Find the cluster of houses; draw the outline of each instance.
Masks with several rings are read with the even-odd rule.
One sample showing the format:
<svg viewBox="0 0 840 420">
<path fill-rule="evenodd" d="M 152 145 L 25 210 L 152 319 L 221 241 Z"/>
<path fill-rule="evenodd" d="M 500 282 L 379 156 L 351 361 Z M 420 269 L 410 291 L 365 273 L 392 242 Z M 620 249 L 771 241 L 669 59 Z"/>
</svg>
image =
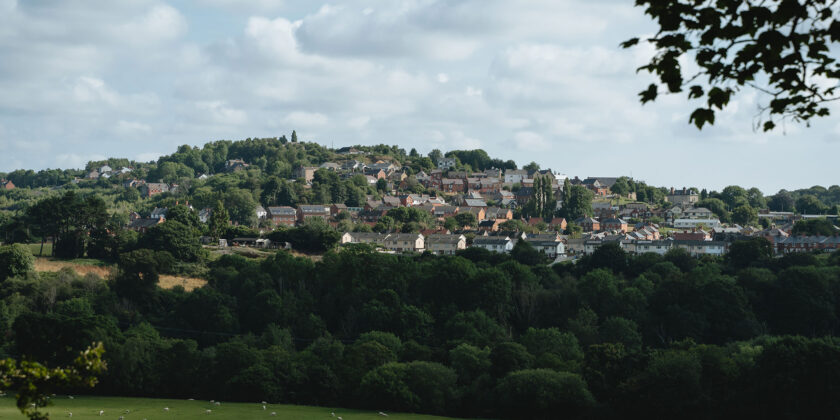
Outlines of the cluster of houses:
<svg viewBox="0 0 840 420">
<path fill-rule="evenodd" d="M 115 170 L 106 164 L 92 170 L 85 175 L 85 179 L 94 180 L 102 178 L 105 179 L 111 178 L 113 176 L 121 175 L 130 173 L 132 169 L 127 167 L 123 167 Z"/>
<path fill-rule="evenodd" d="M 393 208 L 412 207 L 428 212 L 438 226 L 448 218 L 467 213 L 474 215 L 479 225 L 455 233 L 439 230 L 417 233 L 344 233 L 341 243 L 371 243 L 386 252 L 430 252 L 447 256 L 467 247 L 478 247 L 497 252 L 510 252 L 517 240 L 527 241 L 551 258 L 568 255 L 590 254 L 602 244 L 614 242 L 631 254 L 651 252 L 663 254 L 674 248 L 682 248 L 695 256 L 724 254 L 732 241 L 753 236 L 761 236 L 772 242 L 778 254 L 816 250 L 834 250 L 840 248 L 838 236 L 816 237 L 791 236 L 794 213 L 763 211 L 758 216 L 770 220 L 781 228 L 762 230 L 749 227 L 723 225 L 711 210 L 697 206 L 699 195 L 695 189 L 671 189 L 665 197 L 670 206 L 660 208 L 641 202 L 619 204 L 611 190 L 618 177 L 568 178 L 551 170 L 502 170 L 493 168 L 478 172 L 459 171 L 456 158 L 440 158 L 434 170 L 417 172 L 410 177 L 398 162 L 379 160 L 369 163 L 358 160 L 364 153 L 351 147 L 336 150 L 338 154 L 349 159 L 341 162 L 327 162 L 317 166 L 299 166 L 292 175 L 310 184 L 319 168 L 334 171 L 343 179 L 362 174 L 372 186 L 383 179 L 391 193 L 379 199 L 369 198 L 361 207 L 350 207 L 341 203 L 331 204 L 257 207 L 254 216 L 275 226 L 297 226 L 315 217 L 337 226 L 336 217 L 344 212 L 355 222 L 373 226 Z M 598 198 L 592 204 L 593 216 L 570 221 L 562 218 L 531 218 L 522 221 L 533 227 L 551 232 L 537 235 L 505 231 L 502 224 L 514 219 L 514 210 L 528 202 L 534 195 L 534 182 L 541 178 L 548 181 L 558 199 L 565 181 L 588 188 Z M 145 198 L 173 190 L 178 185 L 131 179 L 124 182 L 125 186 L 138 188 Z M 166 209 L 155 209 L 148 218 L 133 213 L 128 227 L 141 232 L 165 220 Z M 438 192 L 437 195 L 402 193 L 413 181 Z M 225 171 L 232 172 L 247 169 L 250 165 L 239 158 L 225 161 Z M 571 222 L 581 227 L 582 234 L 575 237 L 556 234 L 565 230 Z M 116 171 L 104 165 L 93 174 L 126 173 L 127 167 Z M 206 223 L 211 217 L 211 208 L 198 210 L 199 219 Z M 238 244 L 249 246 L 268 246 L 244 237 Z M 660 235 L 660 225 L 673 230 L 669 235 Z M 634 200 L 634 193 L 625 197 Z"/>
<path fill-rule="evenodd" d="M 466 249 L 468 246 L 486 249 L 493 252 L 508 253 L 512 250 L 516 242 L 520 240 L 526 241 L 549 258 L 553 259 L 565 255 L 565 245 L 560 234 L 551 234 L 530 235 L 516 233 L 492 235 L 487 234 L 474 237 L 469 245 L 466 236 L 462 234 L 440 233 L 391 233 L 345 232 L 341 238 L 341 244 L 369 244 L 393 253 L 418 252 L 428 252 L 438 255 L 454 255 L 457 251 Z"/>
</svg>

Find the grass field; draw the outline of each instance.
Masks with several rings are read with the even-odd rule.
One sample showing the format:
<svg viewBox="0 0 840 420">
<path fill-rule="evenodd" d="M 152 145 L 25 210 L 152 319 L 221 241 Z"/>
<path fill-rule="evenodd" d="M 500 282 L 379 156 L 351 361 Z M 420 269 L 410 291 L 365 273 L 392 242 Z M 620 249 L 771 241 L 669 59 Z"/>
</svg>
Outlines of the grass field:
<svg viewBox="0 0 840 420">
<path fill-rule="evenodd" d="M 377 411 L 365 410 L 346 410 L 336 408 L 267 404 L 264 411 L 261 403 L 231 403 L 223 402 L 218 406 L 206 401 L 199 401 L 156 399 L 113 397 L 77 397 L 70 399 L 65 396 L 58 396 L 53 399 L 53 404 L 41 411 L 49 413 L 51 420 L 66 418 L 79 419 L 118 419 L 121 415 L 125 420 L 160 419 L 176 418 L 181 419 L 200 419 L 205 420 L 213 417 L 227 419 L 284 419 L 307 420 L 328 420 L 333 419 L 332 413 L 344 420 L 363 420 L 382 419 L 407 420 L 444 420 L 448 418 L 414 414 L 388 413 L 388 417 L 380 416 Z M 0 418 L 25 419 L 16 407 L 13 396 L 0 397 Z M 100 417 L 99 410 L 104 410 L 104 414 Z"/>
<path fill-rule="evenodd" d="M 99 260 L 91 259 L 60 260 L 47 257 L 36 257 L 34 266 L 36 271 L 43 272 L 54 272 L 59 271 L 64 268 L 70 268 L 78 274 L 83 276 L 89 273 L 93 273 L 102 278 L 105 279 L 109 276 L 113 267 Z M 176 286 L 182 286 L 187 291 L 191 291 L 197 288 L 203 287 L 207 283 L 204 279 L 181 276 L 162 274 L 158 283 L 161 288 L 170 289 Z"/>
</svg>

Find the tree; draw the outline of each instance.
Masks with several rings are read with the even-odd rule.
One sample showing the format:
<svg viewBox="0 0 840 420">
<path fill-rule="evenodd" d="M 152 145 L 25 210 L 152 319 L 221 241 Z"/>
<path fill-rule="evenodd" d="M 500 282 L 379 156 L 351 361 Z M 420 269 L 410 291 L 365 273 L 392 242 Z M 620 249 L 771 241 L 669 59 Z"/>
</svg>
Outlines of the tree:
<svg viewBox="0 0 840 420">
<path fill-rule="evenodd" d="M 433 150 L 429 152 L 428 157 L 432 160 L 432 164 L 437 165 L 439 161 L 443 156 L 443 153 L 438 149 L 433 149 Z"/>
<path fill-rule="evenodd" d="M 296 143 L 298 142 L 298 138 L 295 130 L 294 129 L 291 135 L 291 141 L 292 143 Z"/>
<path fill-rule="evenodd" d="M 733 209 L 731 216 L 732 221 L 739 224 L 744 225 L 753 225 L 757 224 L 758 220 L 758 212 L 754 208 L 747 204 L 744 204 Z"/>
<path fill-rule="evenodd" d="M 386 180 L 381 178 L 377 180 L 376 185 L 376 189 L 381 192 L 386 192 L 388 189 L 388 184 Z"/>
<path fill-rule="evenodd" d="M 816 235 L 831 236 L 837 234 L 837 230 L 833 224 L 827 219 L 823 218 L 818 219 L 802 220 L 797 221 L 794 225 L 792 232 L 793 235 Z"/>
<path fill-rule="evenodd" d="M 22 245 L 18 244 L 13 244 L 6 246 L 0 246 L 0 281 L 4 280 L 11 277 L 23 275 L 34 271 L 34 258 L 28 249 Z"/>
<path fill-rule="evenodd" d="M 631 190 L 627 177 L 619 177 L 614 184 L 610 188 L 611 192 L 620 196 L 624 196 L 628 194 Z"/>
<path fill-rule="evenodd" d="M 44 407 L 48 405 L 50 396 L 54 390 L 65 389 L 69 387 L 93 388 L 98 382 L 97 376 L 105 370 L 106 365 L 102 358 L 104 351 L 102 343 L 96 343 L 82 352 L 74 361 L 72 366 L 49 368 L 37 362 L 25 360 L 19 361 L 9 358 L 0 361 L 0 389 L 15 391 L 16 404 L 21 413 L 33 420 L 48 420 L 49 416 L 38 411 L 38 407 Z"/>
<path fill-rule="evenodd" d="M 211 213 L 210 226 L 210 236 L 217 240 L 223 236 L 229 224 L 229 218 L 227 210 L 225 209 L 224 204 L 221 200 L 218 200 Z"/>
<path fill-rule="evenodd" d="M 835 91 L 840 74 L 840 67 L 831 49 L 840 38 L 840 26 L 837 19 L 838 11 L 833 2 L 825 0 L 747 1 L 721 1 L 710 3 L 699 3 L 693 0 L 637 0 L 636 5 L 645 7 L 645 13 L 658 22 L 659 31 L 646 41 L 657 50 L 650 62 L 638 69 L 654 74 L 670 93 L 687 92 L 688 100 L 706 100 L 691 115 L 689 121 L 699 128 L 714 123 L 716 111 L 723 109 L 737 93 L 746 88 L 754 89 L 770 101 L 761 106 L 755 123 L 766 131 L 772 130 L 781 119 L 807 123 L 812 117 L 829 115 L 828 102 L 838 98 Z M 660 86 L 652 84 L 639 94 L 642 103 L 656 100 Z M 692 74 L 684 74 L 682 59 L 693 60 L 698 70 Z M 625 48 L 638 44 L 639 38 L 633 38 L 621 44 Z"/>
<path fill-rule="evenodd" d="M 547 369 L 533 369 L 514 372 L 502 379 L 498 384 L 494 393 L 499 409 L 507 418 L 524 419 L 577 418 L 585 418 L 589 412 L 595 405 L 595 400 L 581 377 L 577 374 L 565 372 L 557 372 Z"/>
<path fill-rule="evenodd" d="M 203 250 L 199 241 L 199 231 L 174 220 L 167 220 L 166 222 L 152 227 L 142 236 L 138 242 L 138 247 L 161 251 L 167 251 L 178 260 L 183 261 L 192 262 L 199 261 L 204 255 Z"/>
<path fill-rule="evenodd" d="M 478 221 L 475 214 L 467 212 L 468 213 L 460 213 L 454 216 L 455 220 L 460 227 L 464 227 L 468 226 L 473 227 L 478 227 Z"/>
<path fill-rule="evenodd" d="M 532 161 L 528 164 L 522 167 L 524 168 L 521 169 L 531 172 L 535 172 L 540 170 L 540 165 L 537 163 Z"/>
<path fill-rule="evenodd" d="M 593 213 L 591 203 L 594 194 L 589 190 L 582 186 L 576 185 L 570 187 L 564 201 L 562 211 L 566 220 L 575 220 L 582 217 L 591 216 Z"/>
<path fill-rule="evenodd" d="M 787 212 L 791 212 L 795 210 L 795 202 L 792 196 L 789 192 L 783 190 L 778 193 L 770 197 L 768 201 L 768 206 L 770 210 L 775 211 Z"/>
<path fill-rule="evenodd" d="M 802 214 L 821 214 L 825 212 L 826 208 L 822 202 L 814 195 L 810 194 L 805 194 L 798 198 L 795 205 L 796 209 Z"/>
</svg>

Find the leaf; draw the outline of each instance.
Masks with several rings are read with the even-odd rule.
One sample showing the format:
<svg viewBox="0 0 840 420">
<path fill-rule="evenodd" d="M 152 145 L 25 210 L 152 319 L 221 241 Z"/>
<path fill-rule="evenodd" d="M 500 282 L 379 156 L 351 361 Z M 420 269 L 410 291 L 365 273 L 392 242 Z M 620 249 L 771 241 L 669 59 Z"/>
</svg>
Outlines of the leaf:
<svg viewBox="0 0 840 420">
<path fill-rule="evenodd" d="M 713 110 L 709 108 L 696 108 L 692 113 L 689 120 L 690 123 L 694 123 L 698 129 L 702 129 L 703 125 L 707 123 L 710 125 L 714 124 L 715 115 Z"/>
<path fill-rule="evenodd" d="M 638 44 L 639 40 L 639 38 L 633 38 L 620 43 L 620 47 L 623 48 L 629 48 Z"/>
<path fill-rule="evenodd" d="M 690 87 L 689 96 L 688 94 L 689 99 L 691 99 L 698 98 L 703 96 L 704 92 L 702 87 L 698 85 L 694 85 Z"/>
<path fill-rule="evenodd" d="M 775 123 L 771 121 L 768 121 L 764 123 L 763 127 L 763 131 L 766 132 L 773 130 L 775 127 Z"/>
<path fill-rule="evenodd" d="M 651 101 L 655 100 L 658 94 L 658 90 L 657 85 L 651 83 L 646 90 L 639 93 L 641 103 L 644 104 Z"/>
</svg>

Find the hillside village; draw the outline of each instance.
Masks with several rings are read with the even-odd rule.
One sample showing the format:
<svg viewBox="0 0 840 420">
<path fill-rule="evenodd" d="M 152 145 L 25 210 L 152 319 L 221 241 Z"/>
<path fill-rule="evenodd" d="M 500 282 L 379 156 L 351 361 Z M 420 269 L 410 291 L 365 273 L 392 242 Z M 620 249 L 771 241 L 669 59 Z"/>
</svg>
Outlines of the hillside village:
<svg viewBox="0 0 840 420">
<path fill-rule="evenodd" d="M 294 243 L 271 243 L 271 231 L 305 225 L 316 219 L 340 231 L 340 244 L 368 244 L 388 253 L 423 252 L 449 256 L 470 246 L 496 252 L 510 252 L 518 241 L 526 241 L 554 262 L 591 254 L 604 243 L 616 243 L 631 255 L 652 252 L 663 255 L 670 249 L 681 248 L 693 256 L 723 256 L 732 241 L 752 237 L 766 237 L 777 254 L 818 250 L 836 250 L 840 245 L 838 235 L 794 235 L 794 225 L 798 220 L 823 219 L 836 220 L 836 215 L 796 213 L 759 208 L 749 223 L 722 222 L 715 212 L 698 204 L 708 194 L 695 188 L 654 188 L 646 201 L 640 201 L 636 191 L 628 191 L 627 183 L 634 180 L 624 177 L 570 177 L 551 169 L 517 168 L 509 162 L 504 170 L 493 166 L 476 171 L 452 154 L 441 155 L 420 168 L 404 165 L 396 158 L 359 147 L 346 147 L 330 151 L 330 159 L 316 165 L 297 165 L 282 180 L 306 193 L 329 179 L 360 184 L 363 197 L 332 203 L 302 203 L 280 205 L 267 199 L 256 202 L 249 223 L 230 221 L 230 225 L 242 225 L 235 237 L 200 237 L 204 245 L 296 248 Z M 168 209 L 164 196 L 191 209 L 202 223 L 209 223 L 214 209 L 210 206 L 194 207 L 190 202 L 190 191 L 178 183 L 194 181 L 185 176 L 172 183 L 154 179 L 151 173 L 126 166 L 112 168 L 106 163 L 88 168 L 82 177 L 73 177 L 69 184 L 80 185 L 91 184 L 138 191 L 141 202 L 161 200 L 148 210 L 130 209 L 125 228 L 141 233 L 166 221 Z M 193 180 L 205 182 L 221 175 L 235 175 L 255 169 L 255 162 L 239 157 L 225 160 L 218 173 L 207 172 L 195 175 Z M 575 210 L 564 211 L 564 204 L 571 199 L 568 189 L 583 192 Z M 1 179 L 0 187 L 8 191 L 16 188 L 11 179 Z M 396 209 L 413 209 L 407 216 Z M 409 217 L 398 227 L 395 219 Z"/>
</svg>

